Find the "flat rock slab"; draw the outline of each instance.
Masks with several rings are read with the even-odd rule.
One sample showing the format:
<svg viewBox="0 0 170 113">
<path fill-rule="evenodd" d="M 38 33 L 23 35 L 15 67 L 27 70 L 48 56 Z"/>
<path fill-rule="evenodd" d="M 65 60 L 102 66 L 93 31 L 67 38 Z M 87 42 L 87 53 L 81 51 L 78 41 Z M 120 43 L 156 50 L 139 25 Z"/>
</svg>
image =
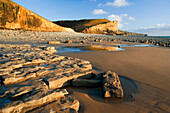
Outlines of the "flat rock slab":
<svg viewBox="0 0 170 113">
<path fill-rule="evenodd" d="M 122 89 L 120 81 L 118 75 L 116 73 L 109 71 L 105 73 L 103 73 L 102 83 L 103 85 L 103 96 L 107 98 L 110 97 L 117 97 L 122 98 L 123 96 L 123 89 Z"/>
<path fill-rule="evenodd" d="M 72 81 L 72 85 L 74 86 L 81 87 L 96 87 L 101 85 L 101 80 L 97 80 L 83 79 L 76 79 Z"/>
<path fill-rule="evenodd" d="M 1 108 L 0 112 L 5 113 L 26 112 L 38 107 L 43 106 L 41 105 L 47 104 L 56 100 L 62 97 L 65 97 L 63 96 L 69 93 L 65 90 L 58 90 L 60 91 L 53 90 L 49 91 L 43 90 L 37 90 L 39 91 L 34 91 L 28 95 L 23 96 L 22 99 L 23 100 L 16 101 L 10 102 L 12 103 L 7 104 L 4 106 L 3 107 L 5 108 Z"/>
<path fill-rule="evenodd" d="M 0 61 L 0 76 L 3 76 L 6 89 L 0 96 L 0 100 L 1 110 L 0 112 L 6 112 L 10 113 L 15 112 L 26 112 L 34 109 L 41 106 L 52 102 L 57 100 L 62 97 L 66 99 L 63 101 L 70 101 L 70 104 L 62 104 L 62 102 L 59 104 L 62 106 L 58 112 L 77 112 L 79 107 L 79 103 L 76 99 L 65 98 L 65 95 L 69 93 L 64 90 L 56 90 L 56 88 L 60 88 L 67 85 L 71 84 L 71 81 L 82 76 L 84 78 L 89 77 L 92 71 L 92 66 L 89 61 L 86 61 L 75 58 L 69 57 L 61 56 L 54 54 L 55 48 L 53 47 L 36 46 L 24 45 L 20 45 L 0 44 L 0 54 L 1 52 Z"/>
<path fill-rule="evenodd" d="M 78 100 L 73 97 L 69 96 L 67 96 L 60 98 L 53 102 L 44 106 L 38 108 L 32 111 L 29 112 L 32 113 L 38 113 L 36 112 L 43 113 L 78 113 L 79 108 L 80 104 Z"/>
<path fill-rule="evenodd" d="M 28 45 L 2 45 L 4 44 L 0 45 L 0 51 L 2 51 L 2 56 L 0 59 L 0 75 L 4 77 L 5 79 L 5 83 L 6 85 L 10 84 L 14 84 L 20 82 L 34 78 L 41 77 L 45 78 L 48 82 L 49 79 L 49 86 L 50 88 L 58 88 L 63 86 L 63 84 L 69 80 L 74 79 L 78 77 L 86 75 L 90 73 L 91 73 L 92 67 L 90 63 L 90 62 L 74 58 L 56 55 L 46 49 L 43 49 L 46 47 L 36 47 L 32 47 Z M 55 81 L 56 86 L 57 87 L 55 87 L 54 83 Z"/>
</svg>

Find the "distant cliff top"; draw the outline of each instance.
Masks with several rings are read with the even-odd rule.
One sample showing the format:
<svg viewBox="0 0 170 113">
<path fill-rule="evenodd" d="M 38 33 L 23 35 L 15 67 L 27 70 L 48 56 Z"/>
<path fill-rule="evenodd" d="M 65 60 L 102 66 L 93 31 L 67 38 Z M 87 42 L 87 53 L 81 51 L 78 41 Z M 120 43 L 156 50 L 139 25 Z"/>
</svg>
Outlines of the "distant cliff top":
<svg viewBox="0 0 170 113">
<path fill-rule="evenodd" d="M 110 22 L 112 22 L 106 19 L 83 19 L 81 20 L 69 20 L 57 21 L 53 21 L 54 23 L 64 27 L 69 27 L 73 29 L 78 32 L 82 32 L 84 29 L 89 28 L 96 25 L 101 24 L 107 23 Z"/>
<path fill-rule="evenodd" d="M 0 0 L 0 28 L 3 29 L 13 29 L 13 30 L 17 29 L 26 30 L 43 31 L 66 31 L 65 28 L 55 24 L 52 22 L 26 9 L 22 6 L 19 5 L 15 3 L 10 0 Z"/>
<path fill-rule="evenodd" d="M 147 36 L 147 34 L 143 34 L 130 32 L 124 31 L 118 29 L 118 21 L 110 21 L 106 19 L 84 19 L 80 20 L 68 20 L 56 21 L 52 21 L 55 23 L 59 25 L 64 27 L 68 27 L 74 29 L 74 31 L 79 32 L 93 34 L 102 34 L 115 35 L 132 36 Z"/>
</svg>

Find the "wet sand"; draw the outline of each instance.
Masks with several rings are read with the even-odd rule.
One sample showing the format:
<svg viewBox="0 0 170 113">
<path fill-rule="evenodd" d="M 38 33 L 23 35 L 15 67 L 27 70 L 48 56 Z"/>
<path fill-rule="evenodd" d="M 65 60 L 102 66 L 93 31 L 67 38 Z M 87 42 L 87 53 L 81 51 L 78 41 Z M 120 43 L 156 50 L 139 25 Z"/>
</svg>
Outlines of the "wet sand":
<svg viewBox="0 0 170 113">
<path fill-rule="evenodd" d="M 124 78 L 122 83 L 123 89 L 126 91 L 123 93 L 130 93 L 133 97 L 132 101 L 124 101 L 119 103 L 107 102 L 109 103 L 102 102 L 98 99 L 93 97 L 89 92 L 91 90 L 76 90 L 72 91 L 71 95 L 79 100 L 81 104 L 80 111 L 82 113 L 90 113 L 95 112 L 100 113 L 105 112 L 109 113 L 118 112 L 125 113 L 129 112 L 130 113 L 135 112 L 139 113 L 140 112 L 170 112 L 170 73 L 169 69 L 170 65 L 170 48 L 152 47 L 132 47 L 130 48 L 126 48 L 126 51 L 109 52 L 103 51 L 98 52 L 66 53 L 60 53 L 59 55 L 69 56 L 78 58 L 90 61 L 94 67 L 102 71 L 106 71 L 110 70 L 117 73 Z M 71 87 L 69 90 L 73 90 Z M 135 87 L 132 86 L 137 86 Z"/>
</svg>

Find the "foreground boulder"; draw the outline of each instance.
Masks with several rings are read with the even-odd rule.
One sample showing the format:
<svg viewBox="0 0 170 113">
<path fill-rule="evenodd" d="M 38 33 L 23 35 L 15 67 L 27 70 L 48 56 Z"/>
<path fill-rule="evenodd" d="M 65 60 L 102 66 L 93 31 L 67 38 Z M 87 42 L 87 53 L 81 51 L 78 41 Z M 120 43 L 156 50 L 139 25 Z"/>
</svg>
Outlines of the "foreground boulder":
<svg viewBox="0 0 170 113">
<path fill-rule="evenodd" d="M 116 73 L 109 71 L 105 73 L 103 73 L 102 83 L 103 87 L 103 96 L 107 98 L 108 97 L 117 97 L 122 98 L 123 96 L 123 89 L 122 89 L 120 81 L 118 75 Z"/>
</svg>

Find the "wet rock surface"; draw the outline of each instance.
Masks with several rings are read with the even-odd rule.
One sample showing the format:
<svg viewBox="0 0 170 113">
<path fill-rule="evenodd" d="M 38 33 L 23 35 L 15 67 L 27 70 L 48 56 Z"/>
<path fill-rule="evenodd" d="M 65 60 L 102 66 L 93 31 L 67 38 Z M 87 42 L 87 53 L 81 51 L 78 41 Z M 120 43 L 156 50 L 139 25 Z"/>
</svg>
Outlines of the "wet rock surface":
<svg viewBox="0 0 170 113">
<path fill-rule="evenodd" d="M 70 81 L 77 78 L 81 76 L 85 76 L 91 73 L 92 67 L 89 61 L 86 61 L 74 58 L 56 55 L 52 50 L 55 50 L 54 47 L 35 46 L 25 45 L 19 45 L 1 44 L 0 47 L 1 52 L 0 63 L 1 63 L 0 68 L 0 73 L 5 79 L 4 83 L 6 88 L 3 92 L 1 91 L 0 99 L 0 103 L 2 106 L 0 112 L 26 112 L 47 104 L 57 100 L 61 98 L 67 98 L 64 96 L 69 93 L 64 89 L 55 89 L 57 88 L 61 88 L 70 84 Z M 79 102 L 73 98 L 73 104 L 68 105 L 64 103 L 59 111 L 63 112 L 66 111 L 73 111 L 77 112 L 79 107 Z"/>
<path fill-rule="evenodd" d="M 170 45 L 170 40 L 169 38 L 149 36 L 120 36 L 104 35 L 90 34 L 63 32 L 42 32 L 24 31 L 20 31 L 4 30 L 0 30 L 0 43 L 3 44 L 7 44 L 28 44 L 28 43 L 33 45 L 36 44 L 46 44 L 50 42 L 55 42 L 56 44 L 56 45 L 64 43 L 83 44 L 97 44 L 101 45 L 103 43 L 112 44 L 117 43 L 121 44 L 123 42 L 129 42 L 132 44 L 148 44 L 166 47 L 169 47 Z M 82 41 L 86 42 L 84 43 L 80 42 Z"/>
<path fill-rule="evenodd" d="M 10 108 L 11 111 L 14 105 L 18 110 L 30 112 L 58 112 L 60 113 L 71 112 L 75 113 L 78 112 L 78 107 L 68 107 L 74 105 L 78 106 L 78 101 L 72 97 L 67 96 L 66 90 L 62 89 L 65 86 L 75 83 L 82 86 L 76 87 L 76 88 L 92 86 L 98 84 L 98 81 L 101 81 L 103 74 L 100 74 L 95 77 L 91 75 L 92 66 L 89 61 L 80 60 L 80 59 L 62 56 L 57 55 L 56 48 L 63 45 L 70 46 L 70 44 L 85 47 L 89 45 L 91 50 L 107 49 L 108 50 L 118 46 L 114 46 L 110 48 L 106 48 L 105 43 L 107 43 L 109 47 L 118 43 L 120 44 L 123 42 L 130 42 L 130 44 L 153 44 L 154 41 L 158 42 L 169 43 L 169 39 L 163 39 L 151 37 L 129 37 L 102 35 L 93 35 L 77 33 L 55 32 L 42 32 L 22 31 L 0 30 L 0 76 L 3 76 L 5 79 L 5 90 L 0 89 L 0 110 Z M 126 87 L 127 85 L 121 77 L 120 78 L 124 92 L 123 99 L 117 99 L 120 100 L 124 100 L 124 98 L 128 98 L 133 101 L 133 97 L 131 94 L 131 90 L 135 91 L 134 90 L 134 87 L 130 86 L 129 87 L 133 88 L 130 90 Z M 118 92 L 118 97 L 121 97 L 121 92 L 120 87 L 116 87 L 111 83 L 109 81 L 116 81 L 109 78 L 108 84 L 109 88 L 111 86 L 109 90 L 106 88 L 109 92 L 107 96 L 114 94 Z M 42 100 L 48 97 L 52 100 L 43 101 L 44 104 L 32 104 L 32 108 L 27 105 L 34 100 L 38 103 L 42 98 Z M 100 98 L 102 99 L 102 90 L 102 86 L 99 85 L 98 93 L 101 94 Z M 46 44 L 51 41 L 57 41 L 61 44 Z M 111 102 L 116 98 L 104 98 Z M 59 98 L 54 94 L 58 95 L 59 91 L 62 96 Z M 95 88 L 92 88 L 92 95 L 96 95 L 96 93 L 93 93 Z M 84 39 L 85 43 L 80 42 Z M 25 108 L 20 108 L 20 105 L 24 107 Z M 119 85 L 119 82 L 114 84 Z M 69 106 L 67 107 L 60 107 L 62 106 Z M 69 40 L 69 42 L 65 41 Z"/>
<path fill-rule="evenodd" d="M 123 91 L 118 75 L 116 73 L 109 71 L 104 73 L 103 74 L 102 80 L 103 88 L 103 95 L 105 98 L 112 97 L 117 97 L 122 98 L 123 96 Z"/>
<path fill-rule="evenodd" d="M 69 93 L 65 90 L 56 91 L 54 90 L 49 91 L 43 90 L 35 90 L 29 94 L 26 95 L 21 98 L 23 99 L 19 101 L 15 101 L 5 105 L 4 108 L 1 109 L 1 112 L 5 113 L 5 112 L 9 113 L 20 112 L 26 112 L 38 107 L 43 106 L 41 105 L 47 104 L 58 99 L 62 97 L 65 97 L 63 96 Z M 15 98 L 14 96 L 13 98 Z"/>
<path fill-rule="evenodd" d="M 28 112 L 29 113 L 35 113 L 39 112 L 44 113 L 78 113 L 79 108 L 80 104 L 78 100 L 70 96 L 64 96 L 66 97 L 62 97 L 62 98 L 55 101 L 51 103 L 41 107 L 42 108 L 38 108 Z"/>
</svg>

